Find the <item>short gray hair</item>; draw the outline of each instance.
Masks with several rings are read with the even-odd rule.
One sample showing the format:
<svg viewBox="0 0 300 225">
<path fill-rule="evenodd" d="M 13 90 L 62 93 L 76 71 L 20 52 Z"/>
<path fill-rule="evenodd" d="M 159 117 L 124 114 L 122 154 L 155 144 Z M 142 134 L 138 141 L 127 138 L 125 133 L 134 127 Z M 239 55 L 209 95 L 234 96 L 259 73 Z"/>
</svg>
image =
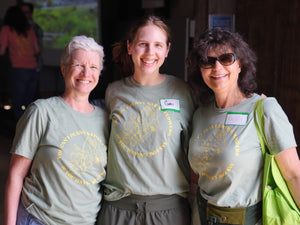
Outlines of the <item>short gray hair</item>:
<svg viewBox="0 0 300 225">
<path fill-rule="evenodd" d="M 70 56 L 73 51 L 77 49 L 81 49 L 89 51 L 97 51 L 100 57 L 100 72 L 103 68 L 104 54 L 103 47 L 96 42 L 92 37 L 87 37 L 83 35 L 80 36 L 74 36 L 69 42 L 63 51 L 61 58 L 61 65 L 65 68 L 69 60 Z"/>
</svg>

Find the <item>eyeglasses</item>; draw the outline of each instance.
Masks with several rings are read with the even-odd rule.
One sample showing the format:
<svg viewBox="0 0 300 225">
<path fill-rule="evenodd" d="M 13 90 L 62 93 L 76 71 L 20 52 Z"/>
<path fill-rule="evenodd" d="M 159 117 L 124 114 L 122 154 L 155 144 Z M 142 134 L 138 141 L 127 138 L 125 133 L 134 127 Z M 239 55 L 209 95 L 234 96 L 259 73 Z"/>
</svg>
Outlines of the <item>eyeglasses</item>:
<svg viewBox="0 0 300 225">
<path fill-rule="evenodd" d="M 221 64 L 225 66 L 229 66 L 233 64 L 237 59 L 237 56 L 233 53 L 225 53 L 227 54 L 223 54 L 218 57 L 207 57 L 207 60 L 200 59 L 199 61 L 200 67 L 204 69 L 208 69 L 214 67 L 217 60 L 220 64 Z"/>
</svg>

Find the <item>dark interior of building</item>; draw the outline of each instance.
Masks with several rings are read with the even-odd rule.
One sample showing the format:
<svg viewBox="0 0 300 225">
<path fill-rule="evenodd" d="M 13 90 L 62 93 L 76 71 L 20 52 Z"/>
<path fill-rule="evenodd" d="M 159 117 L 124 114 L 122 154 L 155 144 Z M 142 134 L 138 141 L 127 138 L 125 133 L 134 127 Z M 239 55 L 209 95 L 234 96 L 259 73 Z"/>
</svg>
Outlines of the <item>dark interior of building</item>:
<svg viewBox="0 0 300 225">
<path fill-rule="evenodd" d="M 147 13 L 152 13 L 164 17 L 169 23 L 174 36 L 170 55 L 163 69 L 167 73 L 186 79 L 185 57 L 191 46 L 195 37 L 208 28 L 210 15 L 234 15 L 233 28 L 245 38 L 258 57 L 257 68 L 258 93 L 263 93 L 268 96 L 276 98 L 286 113 L 293 126 L 297 143 L 300 143 L 300 118 L 298 114 L 300 110 L 300 64 L 300 31 L 299 27 L 300 21 L 300 0 L 289 0 L 285 1 L 277 0 L 184 0 L 161 0 L 153 1 L 163 5 L 157 8 L 144 7 L 143 4 L 152 1 L 134 0 L 99 0 L 98 6 L 99 38 L 99 43 L 104 46 L 105 54 L 105 63 L 98 85 L 91 95 L 92 99 L 104 98 L 106 88 L 109 83 L 121 78 L 111 60 L 112 55 L 111 51 L 113 43 L 121 39 L 125 33 L 131 21 Z M 2 220 L 3 212 L 4 187 L 9 163 L 9 150 L 14 133 L 15 125 L 11 110 L 4 110 L 4 105 L 9 105 L 11 101 L 10 96 L 10 83 L 14 81 L 10 80 L 10 63 L 7 55 L 0 57 L 1 78 L 0 91 L 0 139 L 1 143 L 0 160 L 0 178 L 1 188 L 0 204 L 0 221 Z M 41 73 L 40 97 L 45 98 L 62 93 L 64 87 L 59 65 L 54 63 L 45 64 Z M 1 8 L 7 8 L 7 3 L 0 3 Z"/>
</svg>

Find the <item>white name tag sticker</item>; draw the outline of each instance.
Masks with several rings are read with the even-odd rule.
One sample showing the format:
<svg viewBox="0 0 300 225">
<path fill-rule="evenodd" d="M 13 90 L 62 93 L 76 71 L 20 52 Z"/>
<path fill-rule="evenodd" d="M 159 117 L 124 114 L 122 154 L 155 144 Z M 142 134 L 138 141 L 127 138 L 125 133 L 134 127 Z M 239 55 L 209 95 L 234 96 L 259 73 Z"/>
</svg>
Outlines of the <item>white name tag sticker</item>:
<svg viewBox="0 0 300 225">
<path fill-rule="evenodd" d="M 167 111 L 167 110 L 171 111 L 180 112 L 180 103 L 179 99 L 160 99 L 161 110 L 163 111 Z"/>
<path fill-rule="evenodd" d="M 249 113 L 237 112 L 228 112 L 226 117 L 225 124 L 226 125 L 235 125 L 242 126 L 247 124 Z"/>
</svg>

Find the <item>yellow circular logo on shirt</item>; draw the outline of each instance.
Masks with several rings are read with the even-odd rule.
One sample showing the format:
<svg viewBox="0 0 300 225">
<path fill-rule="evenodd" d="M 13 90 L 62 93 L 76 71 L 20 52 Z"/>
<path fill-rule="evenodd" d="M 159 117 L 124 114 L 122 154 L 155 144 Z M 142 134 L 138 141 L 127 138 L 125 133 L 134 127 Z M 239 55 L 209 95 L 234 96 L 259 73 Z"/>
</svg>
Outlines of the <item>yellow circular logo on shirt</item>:
<svg viewBox="0 0 300 225">
<path fill-rule="evenodd" d="M 146 146 L 150 144 L 151 138 L 156 132 L 160 132 L 162 126 L 158 115 L 162 113 L 167 120 L 168 126 L 167 136 L 171 136 L 172 132 L 172 121 L 167 111 L 161 111 L 161 108 L 158 104 L 146 102 L 135 102 L 124 108 L 114 117 L 113 126 L 122 126 L 120 130 L 122 130 L 115 136 L 118 140 L 119 145 L 130 155 L 138 157 L 148 157 L 153 156 L 161 152 L 167 146 L 167 142 L 160 143 L 159 146 L 153 146 L 154 150 L 147 152 L 137 151 L 137 146 L 142 146 L 147 142 Z M 134 107 L 138 107 L 139 111 L 129 110 Z M 121 119 L 123 123 L 119 123 Z"/>
<path fill-rule="evenodd" d="M 224 154 L 228 152 L 227 145 L 228 137 L 232 137 L 235 147 L 233 155 L 238 157 L 240 148 L 239 141 L 236 133 L 228 126 L 223 125 L 219 124 L 215 124 L 204 130 L 196 137 L 191 141 L 190 145 L 192 152 L 191 151 L 190 161 L 192 168 L 196 171 L 201 171 L 198 176 L 204 176 L 212 180 L 220 178 L 225 176 L 234 167 L 234 163 L 229 162 L 225 169 L 217 174 L 209 174 L 207 168 L 211 166 L 211 163 L 215 163 L 213 159 L 218 156 Z"/>
</svg>

